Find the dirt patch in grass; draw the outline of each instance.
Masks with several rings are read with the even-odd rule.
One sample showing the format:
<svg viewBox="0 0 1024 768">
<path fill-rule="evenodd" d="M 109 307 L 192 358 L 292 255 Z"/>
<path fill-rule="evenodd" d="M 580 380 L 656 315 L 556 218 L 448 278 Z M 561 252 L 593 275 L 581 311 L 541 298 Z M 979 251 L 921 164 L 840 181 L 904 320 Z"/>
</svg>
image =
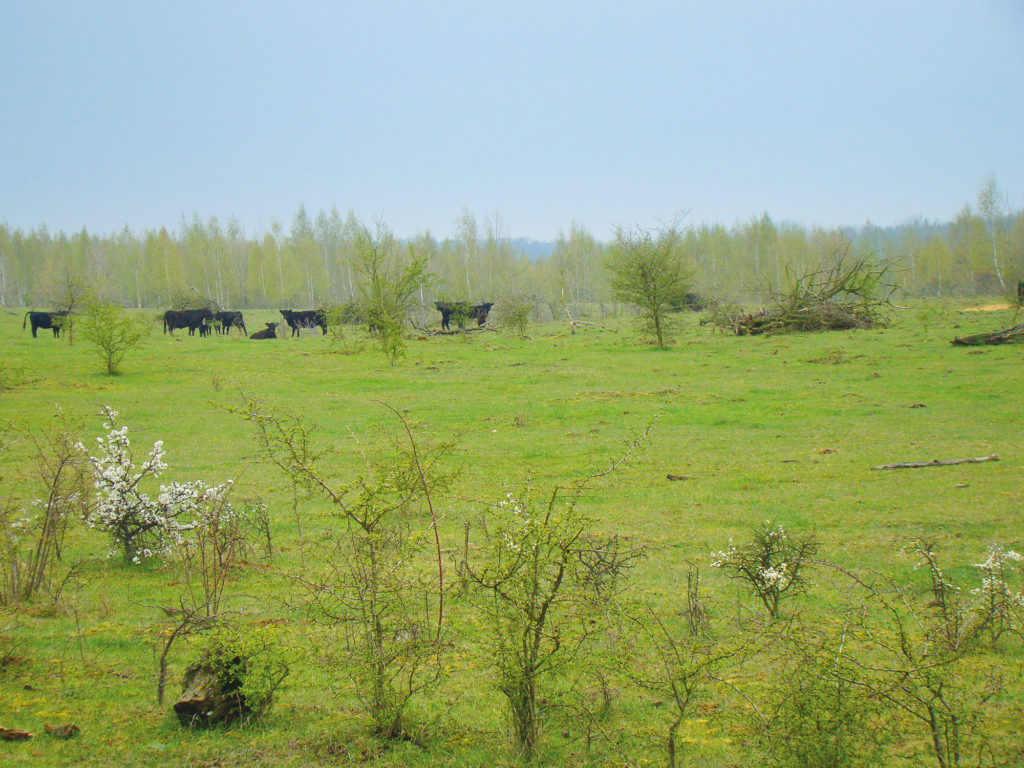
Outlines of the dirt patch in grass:
<svg viewBox="0 0 1024 768">
<path fill-rule="evenodd" d="M 963 312 L 993 312 L 1011 309 L 1011 305 L 1008 303 L 996 303 L 976 307 L 972 307 L 961 310 Z"/>
</svg>

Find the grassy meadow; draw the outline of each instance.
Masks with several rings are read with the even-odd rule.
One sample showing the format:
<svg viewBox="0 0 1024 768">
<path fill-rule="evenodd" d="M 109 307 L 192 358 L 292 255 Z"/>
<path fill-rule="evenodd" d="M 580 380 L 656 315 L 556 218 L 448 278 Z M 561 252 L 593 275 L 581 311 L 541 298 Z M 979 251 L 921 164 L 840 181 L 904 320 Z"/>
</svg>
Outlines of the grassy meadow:
<svg viewBox="0 0 1024 768">
<path fill-rule="evenodd" d="M 234 496 L 266 499 L 276 557 L 228 588 L 233 607 L 294 629 L 295 663 L 266 718 L 254 725 L 191 731 L 180 728 L 171 711 L 182 669 L 193 659 L 190 642 L 174 645 L 168 700 L 157 706 L 155 642 L 177 579 L 172 568 L 107 559 L 108 540 L 78 523 L 70 528 L 64 559 L 83 563 L 55 607 L 44 600 L 0 613 L 0 726 L 33 731 L 32 741 L 0 744 L 0 764 L 9 766 L 514 765 L 503 710 L 484 649 L 486 630 L 470 602 L 453 595 L 448 619 L 457 640 L 445 663 L 445 685 L 414 705 L 412 717 L 424 724 L 422 739 L 387 745 L 372 738 L 354 692 L 315 643 L 317 630 L 290 608 L 289 584 L 274 575 L 299 566 L 291 487 L 275 468 L 259 460 L 252 427 L 229 409 L 252 397 L 311 424 L 333 478 L 354 478 L 369 456 L 405 434 L 385 403 L 404 414 L 420 447 L 454 441 L 444 465 L 458 475 L 437 506 L 451 579 L 466 520 L 479 515 L 525 477 L 544 489 L 603 470 L 622 455 L 627 443 L 654 421 L 645 449 L 588 487 L 580 503 L 598 533 L 646 546 L 647 555 L 630 574 L 630 593 L 671 617 L 685 605 L 687 560 L 699 564 L 711 614 L 737 616 L 756 607 L 752 598 L 708 564 L 712 552 L 748 538 L 752 524 L 768 519 L 821 540 L 821 558 L 852 568 L 909 573 L 913 564 L 897 552 L 915 537 L 933 538 L 952 578 L 968 582 L 989 543 L 1024 549 L 1024 407 L 1024 346 L 953 348 L 949 339 L 1018 323 L 1011 311 L 967 312 L 968 304 L 918 303 L 900 313 L 891 329 L 743 338 L 719 333 L 689 314 L 667 350 L 656 350 L 625 318 L 589 318 L 602 326 L 532 325 L 525 340 L 503 327 L 462 335 L 409 337 L 401 362 L 392 367 L 361 329 L 347 329 L 339 340 L 314 331 L 275 340 L 162 334 L 152 310 L 152 335 L 112 377 L 85 343 L 22 330 L 22 309 L 0 310 L 0 419 L 28 431 L 54 422 L 55 403 L 80 427 L 84 444 L 102 435 L 100 408 L 116 408 L 140 460 L 155 440 L 163 440 L 169 467 L 161 480 L 234 481 Z M 663 765 L 666 709 L 658 697 L 619 683 L 606 722 L 615 744 L 558 724 L 545 729 L 537 762 L 556 765 Z M 754 659 L 729 672 L 730 687 L 710 683 L 682 727 L 683 765 L 732 766 L 758 762 L 744 723 L 751 711 L 738 689 L 754 697 L 767 670 Z M 0 457 L 0 500 L 28 497 L 31 466 L 22 442 Z M 1009 740 L 1024 720 L 1020 685 L 998 699 L 991 713 Z M 905 765 L 931 765 L 923 729 L 908 726 L 895 751 Z M 994 455 L 999 462 L 874 472 L 878 464 Z M 1012 637 L 998 653 L 1019 684 L 1024 648 Z M 310 498 L 299 505 L 307 536 L 314 539 L 324 503 Z M 66 743 L 45 736 L 43 724 L 75 722 L 83 733 Z M 246 311 L 250 333 L 276 317 L 272 311 Z M 814 586 L 785 609 L 815 611 Z"/>
</svg>

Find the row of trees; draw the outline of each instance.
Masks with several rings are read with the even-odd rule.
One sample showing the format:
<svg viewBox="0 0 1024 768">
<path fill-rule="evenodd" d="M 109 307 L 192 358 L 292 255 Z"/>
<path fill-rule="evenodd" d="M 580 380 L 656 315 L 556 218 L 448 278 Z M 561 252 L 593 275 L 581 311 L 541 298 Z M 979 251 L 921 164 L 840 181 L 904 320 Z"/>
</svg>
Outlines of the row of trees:
<svg viewBox="0 0 1024 768">
<path fill-rule="evenodd" d="M 362 242 L 368 228 L 390 233 L 382 222 L 368 227 L 351 212 L 344 217 L 335 209 L 312 216 L 301 206 L 287 231 L 278 221 L 257 236 L 248 235 L 236 220 L 183 218 L 178 229 L 97 235 L 86 231 L 51 234 L 45 226 L 26 231 L 0 224 L 0 304 L 8 306 L 58 306 L 69 284 L 100 279 L 111 300 L 132 307 L 167 307 L 175 296 L 192 289 L 230 308 L 339 305 L 358 297 Z M 856 255 L 877 257 L 899 268 L 900 285 L 909 295 L 936 296 L 1006 293 L 1024 274 L 1024 210 L 1012 210 L 994 179 L 989 179 L 977 194 L 976 206 L 966 205 L 951 223 L 916 221 L 894 227 L 822 228 L 775 222 L 767 214 L 730 227 L 718 223 L 678 227 L 679 247 L 694 275 L 697 292 L 733 301 L 758 301 L 767 293 L 785 289 L 791 274 L 805 274 L 848 242 Z M 564 302 L 580 304 L 615 300 L 611 277 L 604 267 L 606 246 L 581 225 L 575 223 L 539 256 L 531 258 L 507 234 L 498 214 L 480 221 L 467 210 L 456 221 L 454 235 L 440 240 L 427 231 L 400 242 L 409 260 L 422 263 L 435 280 L 420 287 L 418 301 L 427 306 L 435 298 L 489 300 L 515 294 L 535 296 L 555 309 Z"/>
</svg>

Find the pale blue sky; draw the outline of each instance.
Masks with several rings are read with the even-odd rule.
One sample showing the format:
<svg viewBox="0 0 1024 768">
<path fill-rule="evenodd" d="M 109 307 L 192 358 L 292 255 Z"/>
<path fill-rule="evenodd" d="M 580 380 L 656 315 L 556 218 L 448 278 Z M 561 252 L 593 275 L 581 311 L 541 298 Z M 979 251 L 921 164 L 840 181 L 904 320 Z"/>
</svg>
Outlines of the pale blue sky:
<svg viewBox="0 0 1024 768">
<path fill-rule="evenodd" d="M 766 212 L 776 220 L 823 226 L 897 223 L 912 217 L 951 219 L 992 173 L 1017 207 L 1024 192 L 1024 0 L 801 2 L 533 2 L 182 2 L 0 2 L 0 220 L 13 227 L 111 232 L 179 225 L 182 216 L 237 218 L 250 235 L 277 219 L 287 229 L 297 208 L 353 210 L 364 220 L 381 219 L 402 237 L 429 229 L 439 239 L 451 234 L 464 208 L 480 219 L 500 215 L 506 235 L 552 239 L 576 221 L 604 240 L 617 224 L 650 226 L 690 209 L 689 222 L 735 223 Z"/>
</svg>

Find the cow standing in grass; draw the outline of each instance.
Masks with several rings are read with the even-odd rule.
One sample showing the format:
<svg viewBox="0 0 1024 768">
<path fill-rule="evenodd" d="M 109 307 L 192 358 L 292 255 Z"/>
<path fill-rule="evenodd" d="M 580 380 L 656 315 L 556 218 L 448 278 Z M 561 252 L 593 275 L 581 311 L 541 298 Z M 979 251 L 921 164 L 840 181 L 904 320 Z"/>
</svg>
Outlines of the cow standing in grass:
<svg viewBox="0 0 1024 768">
<path fill-rule="evenodd" d="M 450 320 L 454 317 L 459 328 L 463 328 L 466 319 L 476 319 L 478 327 L 484 325 L 493 303 L 489 302 L 471 306 L 468 302 L 451 302 L 435 301 L 435 306 L 442 315 L 442 330 L 450 330 Z"/>
<path fill-rule="evenodd" d="M 291 336 L 299 336 L 302 328 L 313 328 L 319 326 L 322 330 L 322 334 L 326 336 L 327 330 L 327 318 L 326 313 L 323 309 L 309 310 L 302 310 L 298 311 L 281 309 L 280 312 L 288 325 L 291 329 Z"/>
<path fill-rule="evenodd" d="M 52 329 L 54 338 L 59 338 L 61 328 L 64 324 L 69 312 L 65 311 L 53 311 L 49 312 L 39 311 L 28 311 L 23 321 L 23 331 L 27 323 L 31 322 L 31 332 L 33 338 L 37 338 L 37 328 Z"/>
<path fill-rule="evenodd" d="M 232 327 L 236 327 L 240 329 L 243 335 L 247 335 L 247 330 L 244 323 L 242 312 L 238 311 L 220 311 L 214 314 L 214 323 L 218 330 L 219 334 L 228 335 Z"/>
<path fill-rule="evenodd" d="M 172 336 L 175 328 L 188 328 L 190 335 L 195 335 L 195 330 L 200 329 L 200 336 L 204 336 L 209 331 L 206 327 L 214 320 L 214 313 L 209 309 L 201 309 L 197 310 L 167 310 L 163 317 L 163 323 L 164 333 L 170 332 Z"/>
</svg>

